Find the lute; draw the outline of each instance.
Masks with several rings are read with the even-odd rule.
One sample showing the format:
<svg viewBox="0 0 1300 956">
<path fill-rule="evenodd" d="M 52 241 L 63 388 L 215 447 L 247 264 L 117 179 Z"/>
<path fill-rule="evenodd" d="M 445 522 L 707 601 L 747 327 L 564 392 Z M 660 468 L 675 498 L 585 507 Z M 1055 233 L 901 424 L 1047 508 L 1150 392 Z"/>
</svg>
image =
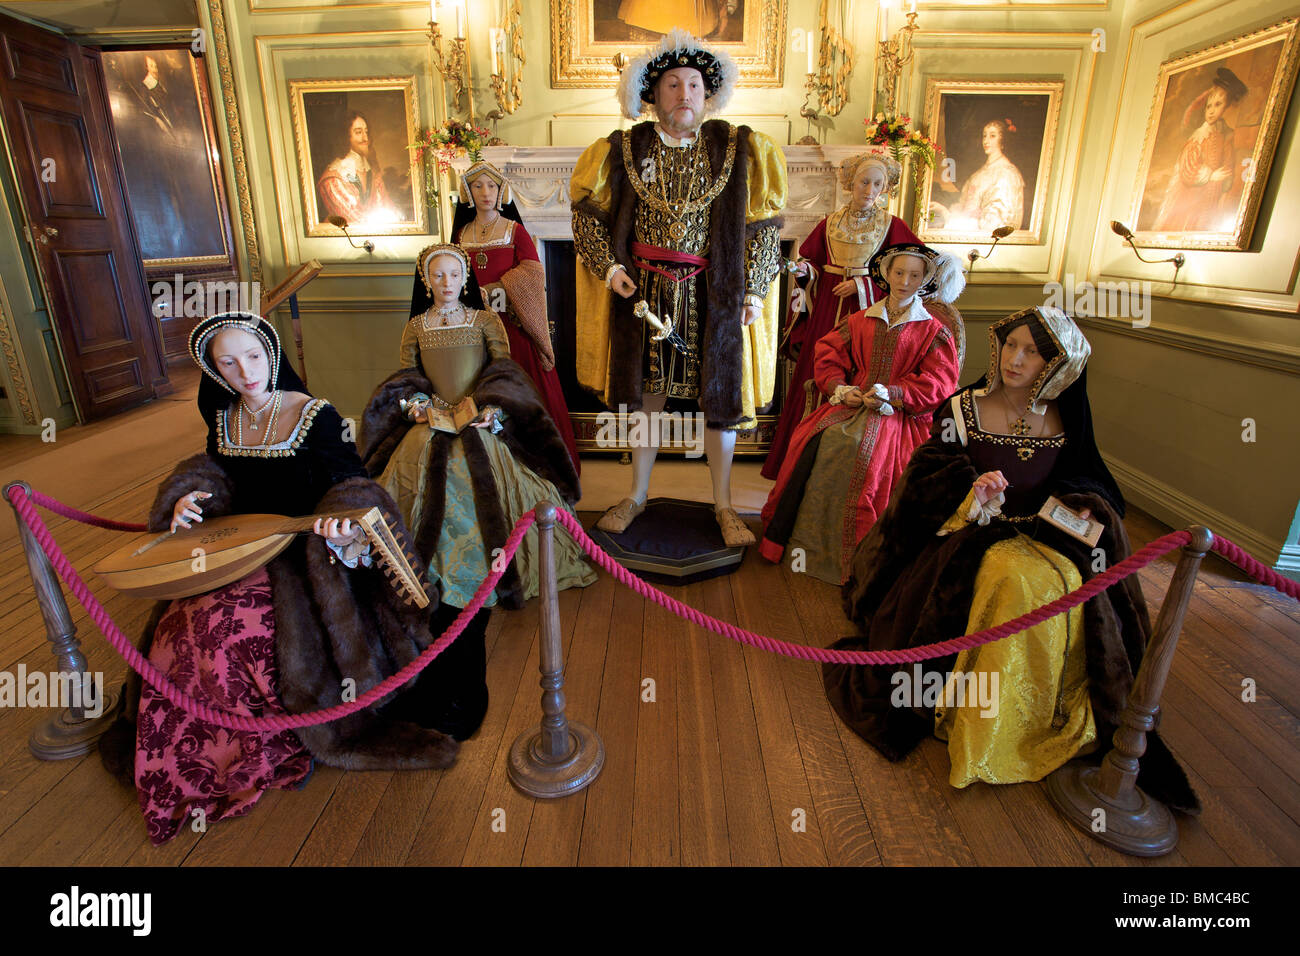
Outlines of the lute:
<svg viewBox="0 0 1300 956">
<path fill-rule="evenodd" d="M 111 588 L 133 596 L 171 599 L 201 594 L 236 580 L 275 558 L 301 533 L 310 531 L 317 518 L 346 518 L 362 528 L 371 546 L 370 558 L 378 564 L 408 604 L 424 607 L 430 602 L 413 567 L 419 562 L 383 517 L 380 507 L 293 518 L 267 514 L 229 515 L 211 518 L 190 527 L 159 535 L 139 534 L 94 565 L 92 569 Z"/>
</svg>

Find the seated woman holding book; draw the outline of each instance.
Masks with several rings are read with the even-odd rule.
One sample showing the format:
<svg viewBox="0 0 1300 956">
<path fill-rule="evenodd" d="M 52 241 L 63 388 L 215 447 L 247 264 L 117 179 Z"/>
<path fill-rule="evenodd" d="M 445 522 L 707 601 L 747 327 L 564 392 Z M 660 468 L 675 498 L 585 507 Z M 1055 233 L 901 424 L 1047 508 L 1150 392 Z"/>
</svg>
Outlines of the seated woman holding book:
<svg viewBox="0 0 1300 956">
<path fill-rule="evenodd" d="M 442 602 L 462 608 L 469 602 L 519 517 L 544 499 L 570 508 L 580 496 L 579 482 L 568 449 L 531 380 L 511 358 L 506 332 L 495 312 L 471 309 L 461 301 L 470 272 L 465 253 L 454 245 L 434 245 L 422 251 L 417 263 L 434 305 L 405 324 L 400 349 L 401 369 L 379 386 L 366 409 L 362 427 L 362 455 L 368 471 L 393 496 L 413 532 L 417 551 L 427 560 L 430 580 L 440 589 Z M 537 532 L 531 530 L 485 606 L 516 607 L 537 594 Z M 562 533 L 556 537 L 558 587 L 585 586 L 596 579 L 576 544 Z"/>
<path fill-rule="evenodd" d="M 844 590 L 845 609 L 862 634 L 833 645 L 846 650 L 911 649 L 1009 621 L 1080 587 L 1084 581 L 1129 555 L 1122 497 L 1095 443 L 1085 382 L 1089 345 L 1075 323 L 1059 310 L 1037 306 L 993 323 L 987 376 L 939 405 L 931 438 L 915 452 L 882 518 L 858 546 Z M 998 784 L 1039 780 L 1078 755 L 1107 750 L 1151 630 L 1138 578 L 1130 576 L 1073 610 L 999 641 L 914 666 L 824 665 L 823 677 L 830 702 L 847 725 L 892 760 L 899 760 L 931 733 L 948 742 L 951 785 L 962 788 L 977 780 Z M 1199 809 L 1186 777 L 1157 735 L 1151 734 L 1140 785 L 1176 809 Z"/>
</svg>

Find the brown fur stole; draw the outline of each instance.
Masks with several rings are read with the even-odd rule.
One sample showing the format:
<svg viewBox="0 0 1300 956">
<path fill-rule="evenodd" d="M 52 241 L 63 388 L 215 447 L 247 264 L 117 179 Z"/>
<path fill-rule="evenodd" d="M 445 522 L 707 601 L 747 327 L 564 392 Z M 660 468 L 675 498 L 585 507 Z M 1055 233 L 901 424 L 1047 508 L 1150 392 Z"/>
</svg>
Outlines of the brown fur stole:
<svg viewBox="0 0 1300 956">
<path fill-rule="evenodd" d="M 329 561 L 330 551 L 322 537 L 310 535 L 290 547 L 268 565 L 273 597 L 279 698 L 290 713 L 299 713 L 341 703 L 344 677 L 354 679 L 358 696 L 408 663 L 434 640 L 427 627 L 429 612 L 404 603 L 377 568 L 353 569 Z M 443 768 L 454 762 L 459 745 L 443 734 L 378 714 L 379 709 L 393 695 L 345 719 L 294 731 L 317 760 L 347 769 Z M 160 488 L 149 517 L 149 530 L 159 532 L 168 528 L 176 499 L 193 489 L 209 491 L 214 495 L 202 503 L 205 516 L 229 514 L 231 487 L 219 465 L 205 454 L 182 462 Z M 106 768 L 125 783 L 132 783 L 136 716 L 142 682 L 134 671 L 127 677 L 125 713 L 101 740 L 100 749 Z M 318 503 L 318 513 L 379 505 L 400 534 L 409 537 L 391 498 L 369 479 L 350 478 L 334 486 Z M 148 655 L 156 626 L 169 604 L 161 601 L 155 608 L 139 646 Z"/>
<path fill-rule="evenodd" d="M 877 650 L 924 646 L 965 633 L 978 569 L 985 553 L 995 542 L 1015 537 L 1016 529 L 1008 523 L 972 524 L 951 535 L 936 538 L 935 531 L 955 511 L 978 476 L 968 457 L 934 438 L 916 451 L 884 515 L 857 547 L 843 592 L 845 611 L 864 636 L 839 640 L 832 646 L 852 650 Z M 1083 604 L 1087 672 L 1099 743 L 1098 758 L 1108 750 L 1151 629 L 1147 609 L 1137 578 L 1131 577 Z M 823 677 L 830 701 L 845 722 L 892 760 L 901 759 L 934 730 L 933 708 L 896 708 L 889 703 L 894 666 L 823 666 Z M 1151 733 L 1138 782 L 1150 794 L 1182 812 L 1199 813 L 1200 804 L 1181 767 L 1156 734 Z M 1060 487 L 1054 492 L 1070 508 L 1088 507 L 1106 527 L 1097 545 L 1105 552 L 1107 568 L 1132 552 L 1122 519 L 1102 495 Z M 1073 538 L 1041 523 L 1028 526 L 1033 537 L 1067 557 L 1078 568 L 1084 583 L 1094 576 L 1092 550 Z M 951 671 L 956 655 L 922 663 L 923 671 Z"/>
<path fill-rule="evenodd" d="M 492 361 L 484 368 L 472 394 L 479 408 L 495 404 L 506 412 L 500 435 L 515 460 L 554 484 L 570 507 L 580 498 L 580 485 L 566 446 L 529 377 L 515 361 L 503 358 Z M 446 502 L 446 465 L 452 442 L 460 441 L 466 456 L 485 555 L 503 547 L 511 529 L 502 508 L 488 454 L 478 429 L 466 428 L 458 437 L 438 432 L 429 441 L 421 526 L 414 530 L 417 552 L 427 557 L 438 546 Z M 377 388 L 363 416 L 361 449 L 367 472 L 377 477 L 412 424 L 399 409 L 400 399 L 418 391 L 432 393 L 431 383 L 416 369 L 404 369 L 389 378 Z M 524 590 L 515 563 L 510 563 L 496 590 L 503 606 L 514 609 L 522 607 Z"/>
<path fill-rule="evenodd" d="M 749 128 L 742 126 L 737 129 L 736 151 L 730 179 L 710 208 L 708 264 L 704 274 L 707 293 L 701 316 L 701 387 L 699 403 L 708 425 L 717 429 L 741 421 L 742 358 L 743 354 L 741 315 L 746 287 L 746 242 L 766 225 L 780 225 L 780 217 L 747 225 Z M 593 216 L 605 225 L 611 237 L 611 253 L 633 278 L 637 275 L 630 250 L 634 230 L 636 197 L 622 160 L 622 136 L 631 135 L 631 152 L 637 170 L 650 152 L 656 135 L 654 123 L 646 122 L 611 134 L 610 210 L 607 214 L 587 199 L 573 205 L 574 209 Z M 624 403 L 631 411 L 641 407 L 645 335 L 642 322 L 631 313 L 639 294 L 628 299 L 612 294 L 608 403 L 613 409 Z M 723 167 L 730 125 L 722 120 L 708 120 L 699 129 L 715 179 Z"/>
</svg>

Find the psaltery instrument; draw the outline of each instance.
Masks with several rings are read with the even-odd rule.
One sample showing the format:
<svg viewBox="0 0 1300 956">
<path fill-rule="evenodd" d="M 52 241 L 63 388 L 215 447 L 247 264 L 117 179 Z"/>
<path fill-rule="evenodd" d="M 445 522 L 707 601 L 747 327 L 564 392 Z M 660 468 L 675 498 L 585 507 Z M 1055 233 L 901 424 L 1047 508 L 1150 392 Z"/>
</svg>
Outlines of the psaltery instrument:
<svg viewBox="0 0 1300 956">
<path fill-rule="evenodd" d="M 243 577 L 280 554 L 298 534 L 310 531 L 317 518 L 349 519 L 363 530 L 371 546 L 370 557 L 377 562 L 406 602 L 424 608 L 430 602 L 414 569 L 419 561 L 389 525 L 379 507 L 295 518 L 266 514 L 229 515 L 211 518 L 195 525 L 159 535 L 139 534 L 97 563 L 92 570 L 111 588 L 133 596 L 173 599 L 201 594 Z"/>
</svg>

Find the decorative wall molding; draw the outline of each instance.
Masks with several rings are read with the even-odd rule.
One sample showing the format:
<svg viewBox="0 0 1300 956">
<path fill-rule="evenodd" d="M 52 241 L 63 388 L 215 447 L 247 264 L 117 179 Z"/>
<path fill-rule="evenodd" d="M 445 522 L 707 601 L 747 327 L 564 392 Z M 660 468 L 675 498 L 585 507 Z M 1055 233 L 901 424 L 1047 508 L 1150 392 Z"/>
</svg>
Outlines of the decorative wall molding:
<svg viewBox="0 0 1300 956">
<path fill-rule="evenodd" d="M 38 423 L 26 380 L 6 314 L 2 306 L 0 308 L 0 349 L 3 353 L 10 383 L 13 387 L 14 396 L 21 410 L 23 419 L 26 424 L 34 426 Z"/>
<path fill-rule="evenodd" d="M 1244 363 L 1271 370 L 1300 376 L 1300 349 L 1278 345 L 1266 347 L 1245 339 L 1222 336 L 1213 336 L 1185 329 L 1151 326 L 1136 329 L 1129 320 L 1112 317 L 1093 317 L 1077 315 L 1076 320 L 1082 328 L 1095 328 L 1106 332 L 1140 339 L 1146 342 L 1207 355 L 1236 363 Z"/>
<path fill-rule="evenodd" d="M 1204 525 L 1213 532 L 1227 536 L 1258 560 L 1269 566 L 1274 565 L 1283 549 L 1283 539 L 1272 537 L 1190 496 L 1141 470 L 1103 453 L 1103 457 L 1127 500 L 1178 530 L 1194 524 Z"/>
</svg>

